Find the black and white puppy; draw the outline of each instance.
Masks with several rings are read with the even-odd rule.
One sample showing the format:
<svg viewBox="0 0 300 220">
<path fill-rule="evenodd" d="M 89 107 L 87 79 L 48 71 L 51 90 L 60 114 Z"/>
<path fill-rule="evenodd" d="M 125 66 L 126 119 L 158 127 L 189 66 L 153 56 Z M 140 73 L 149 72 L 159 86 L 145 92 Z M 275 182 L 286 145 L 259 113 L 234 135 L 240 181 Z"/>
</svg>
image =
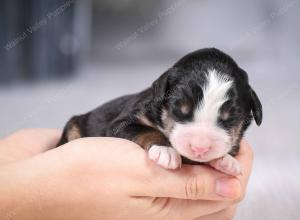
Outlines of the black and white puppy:
<svg viewBox="0 0 300 220">
<path fill-rule="evenodd" d="M 125 96 L 115 99 L 86 114 L 72 117 L 65 127 L 63 135 L 59 145 L 81 137 L 88 137 L 103 136 L 124 138 L 133 141 L 148 151 L 149 158 L 161 166 L 168 169 L 175 169 L 180 167 L 182 163 L 207 163 L 219 170 L 228 174 L 237 175 L 241 172 L 240 165 L 234 157 L 239 152 L 239 145 L 244 133 L 254 118 L 258 126 L 262 121 L 262 106 L 256 94 L 249 84 L 247 73 L 239 67 L 231 57 L 213 47 L 196 51 L 185 56 L 156 80 L 151 87 L 139 93 Z"/>
</svg>

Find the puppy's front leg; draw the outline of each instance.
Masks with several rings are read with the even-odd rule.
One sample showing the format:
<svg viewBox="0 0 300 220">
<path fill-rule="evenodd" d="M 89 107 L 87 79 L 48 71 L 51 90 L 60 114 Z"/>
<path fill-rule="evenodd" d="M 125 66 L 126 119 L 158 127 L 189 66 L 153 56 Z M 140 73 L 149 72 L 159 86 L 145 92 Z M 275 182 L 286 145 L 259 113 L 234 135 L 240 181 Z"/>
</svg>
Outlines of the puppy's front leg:
<svg viewBox="0 0 300 220">
<path fill-rule="evenodd" d="M 152 145 L 148 152 L 148 155 L 150 159 L 154 161 L 159 165 L 167 169 L 176 169 L 181 167 L 182 161 L 181 157 L 175 149 L 171 147 L 156 145 Z"/>
<path fill-rule="evenodd" d="M 129 120 L 125 120 L 121 121 L 117 121 L 110 127 L 109 131 L 116 131 L 111 133 L 106 136 L 113 136 L 127 139 L 133 141 L 139 145 L 148 152 L 148 156 L 151 160 L 155 161 L 158 165 L 167 169 L 176 169 L 181 167 L 182 160 L 181 157 L 175 149 L 171 147 L 169 140 L 159 131 L 151 127 L 132 122 L 128 123 Z"/>
<path fill-rule="evenodd" d="M 176 169 L 181 167 L 182 161 L 181 157 L 177 151 L 174 148 L 170 147 L 170 146 L 169 142 L 161 132 L 153 130 L 149 131 L 141 134 L 136 137 L 134 141 L 145 149 L 148 150 L 148 158 L 154 161 L 160 166 L 167 169 Z"/>
<path fill-rule="evenodd" d="M 241 163 L 240 165 L 239 161 L 232 156 L 228 154 L 223 157 L 212 161 L 208 163 L 210 165 L 216 169 L 224 173 L 234 176 L 240 175 L 242 172 Z"/>
</svg>

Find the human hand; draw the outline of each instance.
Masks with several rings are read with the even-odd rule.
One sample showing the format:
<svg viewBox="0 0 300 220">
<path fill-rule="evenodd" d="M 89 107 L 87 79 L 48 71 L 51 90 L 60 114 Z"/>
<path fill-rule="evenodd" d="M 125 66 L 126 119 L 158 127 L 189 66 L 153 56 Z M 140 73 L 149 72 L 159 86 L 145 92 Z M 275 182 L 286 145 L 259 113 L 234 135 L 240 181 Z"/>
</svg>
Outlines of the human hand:
<svg viewBox="0 0 300 220">
<path fill-rule="evenodd" d="M 56 129 L 25 129 L 16 132 L 0 140 L 0 166 L 6 164 L 26 159 L 55 147 L 58 142 L 61 135 L 61 131 Z"/>
<path fill-rule="evenodd" d="M 241 144 L 241 148 L 238 156 L 236 157 L 238 161 L 243 161 L 243 171 L 242 175 L 236 177 L 239 179 L 242 187 L 242 195 L 239 200 L 240 201 L 242 200 L 246 193 L 247 185 L 251 174 L 253 159 L 253 152 L 251 146 L 244 140 L 242 140 Z M 228 207 L 218 212 L 199 218 L 195 219 L 198 220 L 217 220 L 215 219 L 221 220 L 225 219 L 223 220 L 233 219 L 233 216 L 234 218 L 238 203 L 237 201 L 234 205 Z"/>
<path fill-rule="evenodd" d="M 10 164 L 2 168 L 4 175 L 0 176 L 2 191 L 5 180 L 15 178 L 21 180 L 16 184 L 9 187 L 14 188 L 12 198 L 17 198 L 16 204 L 12 203 L 10 207 L 17 206 L 18 201 L 22 201 L 17 210 L 10 211 L 6 216 L 28 216 L 32 219 L 51 219 L 55 218 L 64 219 L 158 219 L 193 219 L 203 216 L 208 219 L 213 217 L 212 212 L 216 216 L 228 213 L 232 206 L 243 197 L 251 168 L 252 154 L 248 145 L 243 142 L 238 160 L 244 165 L 243 176 L 236 178 L 230 177 L 205 166 L 192 166 L 184 165 L 179 171 L 171 171 L 162 169 L 146 159 L 146 153 L 138 146 L 131 142 L 125 140 L 108 138 L 87 138 L 74 141 L 63 146 L 27 160 Z M 227 180 L 230 187 L 221 196 L 216 193 L 216 179 Z M 28 186 L 26 196 L 21 190 Z M 20 191 L 23 198 L 17 197 Z"/>
</svg>

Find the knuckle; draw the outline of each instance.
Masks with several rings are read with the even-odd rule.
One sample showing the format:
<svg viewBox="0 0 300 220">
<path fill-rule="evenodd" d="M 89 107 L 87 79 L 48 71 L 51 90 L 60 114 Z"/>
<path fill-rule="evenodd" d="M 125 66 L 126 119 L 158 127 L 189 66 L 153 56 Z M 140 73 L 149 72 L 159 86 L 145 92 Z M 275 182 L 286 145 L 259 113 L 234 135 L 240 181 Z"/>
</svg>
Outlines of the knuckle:
<svg viewBox="0 0 300 220">
<path fill-rule="evenodd" d="M 225 210 L 223 214 L 224 220 L 230 220 L 234 219 L 236 212 L 236 207 L 234 206 L 232 207 L 231 207 Z"/>
<path fill-rule="evenodd" d="M 231 211 L 226 211 L 224 214 L 223 220 L 230 220 L 234 219 L 235 213 L 234 213 Z"/>
<path fill-rule="evenodd" d="M 236 204 L 240 203 L 241 202 L 245 199 L 245 194 L 246 193 L 242 192 L 238 195 L 237 196 L 233 203 Z"/>
<path fill-rule="evenodd" d="M 246 154 L 248 155 L 249 159 L 253 160 L 254 156 L 254 152 L 251 146 L 249 144 L 248 147 L 246 149 Z"/>
<path fill-rule="evenodd" d="M 186 197 L 187 199 L 196 200 L 200 198 L 207 193 L 207 189 L 204 178 L 199 178 L 199 176 L 195 175 L 188 178 L 185 185 L 185 191 Z"/>
<path fill-rule="evenodd" d="M 254 160 L 254 153 L 252 148 L 250 148 L 249 151 L 249 158 L 252 160 Z"/>
<path fill-rule="evenodd" d="M 250 159 L 253 159 L 254 155 L 254 153 L 253 149 L 249 143 L 245 140 L 243 140 L 243 144 L 244 146 L 243 148 L 245 152 L 245 154 L 247 154 Z"/>
</svg>

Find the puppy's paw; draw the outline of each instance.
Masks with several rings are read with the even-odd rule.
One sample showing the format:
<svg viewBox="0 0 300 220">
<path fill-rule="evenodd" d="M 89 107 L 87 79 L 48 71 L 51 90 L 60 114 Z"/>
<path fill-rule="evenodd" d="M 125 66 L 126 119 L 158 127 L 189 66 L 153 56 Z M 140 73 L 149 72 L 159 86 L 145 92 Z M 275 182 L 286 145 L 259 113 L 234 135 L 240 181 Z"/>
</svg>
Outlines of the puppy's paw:
<svg viewBox="0 0 300 220">
<path fill-rule="evenodd" d="M 181 157 L 174 148 L 165 146 L 154 145 L 149 149 L 148 154 L 149 158 L 154 161 L 159 165 L 167 169 L 176 169 L 181 167 L 182 161 Z"/>
<path fill-rule="evenodd" d="M 236 176 L 242 174 L 242 169 L 241 165 L 238 160 L 237 160 L 233 157 L 230 155 L 228 154 L 223 157 L 210 162 L 209 163 L 211 166 L 220 171 L 229 175 Z"/>
</svg>

